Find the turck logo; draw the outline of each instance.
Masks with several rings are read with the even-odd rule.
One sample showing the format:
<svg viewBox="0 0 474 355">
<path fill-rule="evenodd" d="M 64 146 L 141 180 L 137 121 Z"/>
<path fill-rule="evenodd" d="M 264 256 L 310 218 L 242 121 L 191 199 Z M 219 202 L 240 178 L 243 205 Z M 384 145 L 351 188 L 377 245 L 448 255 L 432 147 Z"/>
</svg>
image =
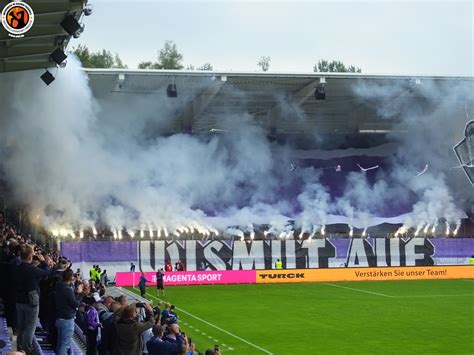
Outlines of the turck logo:
<svg viewBox="0 0 474 355">
<path fill-rule="evenodd" d="M 305 277 L 305 273 L 288 273 L 284 274 L 276 273 L 270 273 L 266 274 L 260 274 L 259 277 L 263 279 L 269 278 L 267 279 L 296 279 L 294 278 L 300 279 L 304 279 Z"/>
<path fill-rule="evenodd" d="M 24 37 L 25 33 L 30 30 L 34 22 L 34 14 L 32 8 L 28 4 L 18 1 L 8 3 L 2 11 L 1 18 L 1 22 L 5 29 L 9 32 L 9 36 L 16 38 Z"/>
</svg>

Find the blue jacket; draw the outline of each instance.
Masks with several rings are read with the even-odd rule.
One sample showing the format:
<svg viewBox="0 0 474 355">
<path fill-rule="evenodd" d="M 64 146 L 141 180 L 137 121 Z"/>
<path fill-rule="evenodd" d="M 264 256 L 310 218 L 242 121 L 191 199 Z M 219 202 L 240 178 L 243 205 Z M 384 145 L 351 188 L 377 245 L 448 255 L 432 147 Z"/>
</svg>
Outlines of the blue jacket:
<svg viewBox="0 0 474 355">
<path fill-rule="evenodd" d="M 65 319 L 72 319 L 75 317 L 77 308 L 79 306 L 81 298 L 79 294 L 75 294 L 72 288 L 63 282 L 59 282 L 56 286 L 55 300 L 56 308 L 56 318 Z"/>
<path fill-rule="evenodd" d="M 167 340 L 163 340 L 158 337 L 153 337 L 148 341 L 146 345 L 148 350 L 149 355 L 175 355 L 179 353 L 183 346 L 183 339 L 179 334 L 176 338 L 176 342 L 172 342 Z"/>
<path fill-rule="evenodd" d="M 40 279 L 49 275 L 50 270 L 45 262 L 41 263 L 40 267 L 35 267 L 28 263 L 22 262 L 16 269 L 15 275 L 16 291 L 16 302 L 23 304 L 29 304 L 29 292 L 35 290 L 39 293 L 40 292 L 39 281 Z"/>
<path fill-rule="evenodd" d="M 146 284 L 146 282 L 148 282 L 150 281 L 145 278 L 147 277 L 141 276 L 140 275 L 139 288 L 145 288 Z"/>
</svg>

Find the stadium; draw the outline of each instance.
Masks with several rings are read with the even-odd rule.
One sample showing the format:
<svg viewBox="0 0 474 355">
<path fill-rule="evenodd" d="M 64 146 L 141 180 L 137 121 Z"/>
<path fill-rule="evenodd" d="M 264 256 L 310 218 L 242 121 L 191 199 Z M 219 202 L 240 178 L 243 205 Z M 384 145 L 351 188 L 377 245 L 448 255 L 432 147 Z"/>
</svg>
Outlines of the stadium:
<svg viewBox="0 0 474 355">
<path fill-rule="evenodd" d="M 298 72 L 173 69 L 142 69 L 87 67 L 78 52 L 67 51 L 86 29 L 89 15 L 98 16 L 87 1 L 4 2 L 0 40 L 0 226 L 1 243 L 0 354 L 229 354 L 376 353 L 469 354 L 474 352 L 474 157 L 474 77 L 470 75 L 411 75 L 326 71 Z"/>
</svg>

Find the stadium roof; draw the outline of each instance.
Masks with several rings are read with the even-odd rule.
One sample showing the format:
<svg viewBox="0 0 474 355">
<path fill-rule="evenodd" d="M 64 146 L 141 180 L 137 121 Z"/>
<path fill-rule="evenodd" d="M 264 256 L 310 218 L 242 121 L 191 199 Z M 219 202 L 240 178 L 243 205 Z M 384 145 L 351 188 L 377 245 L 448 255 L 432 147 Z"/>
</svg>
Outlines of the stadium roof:
<svg viewBox="0 0 474 355">
<path fill-rule="evenodd" d="M 43 1 L 37 0 L 31 0 L 26 2 L 32 7 L 34 14 L 34 23 L 31 29 L 27 32 L 23 38 L 12 38 L 4 28 L 0 25 L 0 72 L 6 72 L 35 69 L 42 69 L 56 66 L 56 64 L 50 60 L 49 56 L 58 47 L 66 48 L 71 36 L 60 25 L 67 15 L 73 15 L 78 21 L 82 13 L 83 5 L 88 1 L 84 0 L 47 0 Z M 9 1 L 0 0 L 0 10 L 4 8 Z"/>
<path fill-rule="evenodd" d="M 443 97 L 421 95 L 418 88 L 424 85 L 470 85 L 474 89 L 474 77 L 411 76 L 372 75 L 349 73 L 305 73 L 231 72 L 166 70 L 144 70 L 86 69 L 94 95 L 100 100 L 135 96 L 169 102 L 176 102 L 176 118 L 170 133 L 186 131 L 196 133 L 219 132 L 219 120 L 222 115 L 249 113 L 273 134 L 298 134 L 317 130 L 319 134 L 351 135 L 363 133 L 388 133 L 399 120 L 396 114 L 389 118 L 383 119 L 368 99 L 355 92 L 356 85 L 375 87 L 391 87 L 390 95 L 382 94 L 377 98 L 390 108 L 416 104 L 431 105 L 440 101 Z M 167 98 L 166 92 L 168 85 L 175 83 L 177 88 L 178 98 Z M 325 100 L 316 100 L 315 89 L 323 85 L 326 95 Z M 466 100 L 474 107 L 474 94 L 460 101 L 460 107 L 464 107 Z"/>
</svg>

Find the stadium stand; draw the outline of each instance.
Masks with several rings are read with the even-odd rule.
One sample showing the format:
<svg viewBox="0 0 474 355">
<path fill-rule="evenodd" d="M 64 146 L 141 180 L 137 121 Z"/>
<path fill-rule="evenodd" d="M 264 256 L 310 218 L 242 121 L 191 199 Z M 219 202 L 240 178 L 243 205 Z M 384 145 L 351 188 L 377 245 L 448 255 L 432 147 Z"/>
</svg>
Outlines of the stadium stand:
<svg viewBox="0 0 474 355">
<path fill-rule="evenodd" d="M 46 244 L 35 244 L 13 226 L 5 222 L 4 217 L 0 216 L 1 251 L 0 255 L 2 280 L 9 280 L 8 287 L 2 287 L 0 307 L 0 350 L 2 354 L 10 351 L 21 350 L 28 354 L 56 354 L 57 336 L 54 324 L 55 315 L 54 294 L 65 270 L 72 269 L 72 263 L 55 250 L 50 250 Z M 177 316 L 171 320 L 162 318 L 159 307 L 152 308 L 148 301 L 126 290 L 114 286 L 106 288 L 103 277 L 100 277 L 98 264 L 90 273 L 91 279 L 83 280 L 77 271 L 74 275 L 74 283 L 70 285 L 80 303 L 76 310 L 73 334 L 68 354 L 108 354 L 111 349 L 119 350 L 116 354 L 124 353 L 119 346 L 121 335 L 116 331 L 118 322 L 127 327 L 126 314 L 136 315 L 139 320 L 130 320 L 130 322 L 138 323 L 141 330 L 138 334 L 139 338 L 136 344 L 141 347 L 142 352 L 147 353 L 146 340 L 152 338 L 156 340 L 151 331 L 152 325 L 159 325 L 166 329 L 179 330 L 173 339 L 167 338 L 167 331 L 160 341 L 187 354 L 193 353 L 187 346 L 187 337 L 180 336 Z M 15 284 L 17 268 L 22 262 L 19 255 L 30 246 L 35 252 L 31 265 L 49 270 L 51 274 L 40 281 L 40 289 L 39 314 L 30 349 L 21 349 L 17 343 L 18 326 L 15 317 Z M 98 331 L 94 332 L 91 321 L 91 313 L 99 319 L 102 336 L 98 337 Z M 91 348 L 91 340 L 98 345 Z M 121 339 L 128 342 L 130 334 L 127 333 L 127 339 Z"/>
</svg>

